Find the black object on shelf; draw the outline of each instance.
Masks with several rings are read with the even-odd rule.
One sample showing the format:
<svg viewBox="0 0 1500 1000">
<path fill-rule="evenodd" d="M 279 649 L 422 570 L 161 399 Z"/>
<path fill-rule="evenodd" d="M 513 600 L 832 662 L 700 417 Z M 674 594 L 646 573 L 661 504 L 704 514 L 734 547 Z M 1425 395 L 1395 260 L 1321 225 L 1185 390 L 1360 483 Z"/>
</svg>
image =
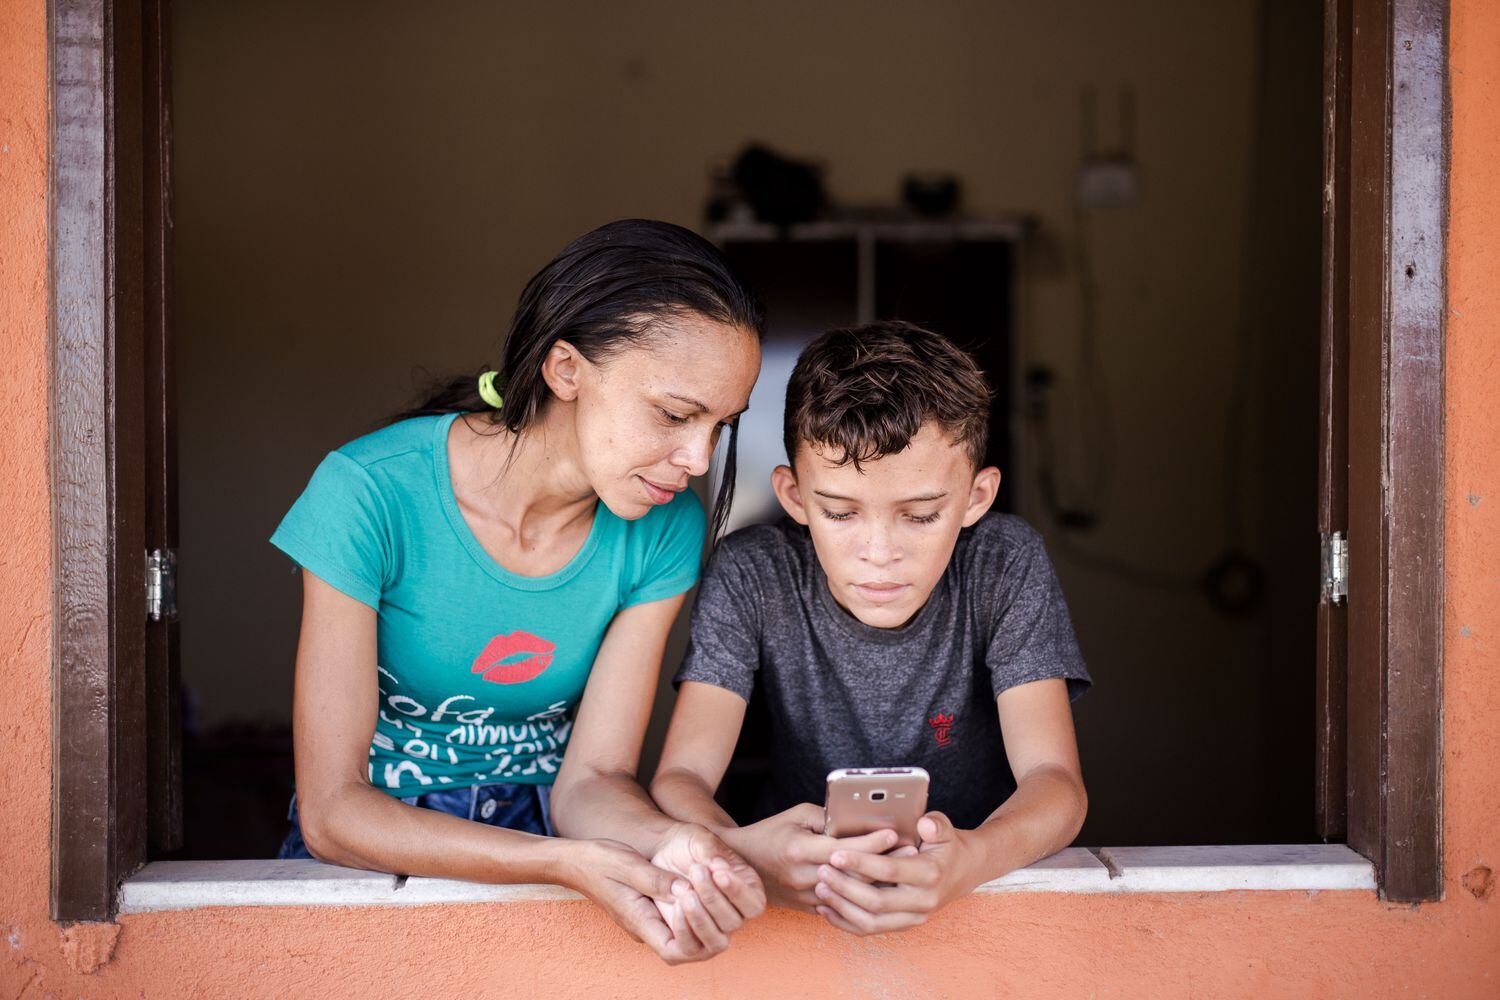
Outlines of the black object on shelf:
<svg viewBox="0 0 1500 1000">
<path fill-rule="evenodd" d="M 742 152 L 736 161 L 732 173 L 733 180 L 751 206 L 757 220 L 781 226 L 810 221 L 818 217 L 826 203 L 821 171 L 815 164 L 785 157 L 763 146 L 751 145 Z"/>
<path fill-rule="evenodd" d="M 919 215 L 927 217 L 939 217 L 951 215 L 959 208 L 961 197 L 961 185 L 957 176 L 950 174 L 910 174 L 903 180 L 902 197 L 905 204 Z"/>
</svg>

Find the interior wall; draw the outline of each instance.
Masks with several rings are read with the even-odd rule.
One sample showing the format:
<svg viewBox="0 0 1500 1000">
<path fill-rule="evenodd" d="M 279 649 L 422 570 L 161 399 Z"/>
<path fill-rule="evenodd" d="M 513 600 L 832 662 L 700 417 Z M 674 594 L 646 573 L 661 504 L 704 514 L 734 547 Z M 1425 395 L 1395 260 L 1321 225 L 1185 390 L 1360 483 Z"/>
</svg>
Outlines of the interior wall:
<svg viewBox="0 0 1500 1000">
<path fill-rule="evenodd" d="M 1141 195 L 1134 205 L 1097 214 L 1090 227 L 1116 468 L 1097 530 L 1064 538 L 1028 491 L 1022 509 L 1048 536 L 1097 688 L 1075 706 L 1093 808 L 1081 842 L 1308 838 L 1310 832 L 1312 641 L 1300 639 L 1315 600 L 1315 418 L 1291 391 L 1316 362 L 1319 11 L 1282 0 L 1137 5 L 1078 0 L 1064 3 L 798 4 L 777 0 L 751 5 L 238 4 L 174 3 L 182 628 L 184 673 L 203 725 L 288 718 L 299 589 L 289 563 L 265 541 L 324 453 L 370 428 L 409 399 L 423 372 L 466 371 L 493 360 L 522 283 L 574 235 L 614 217 L 650 216 L 699 227 L 711 168 L 754 138 L 825 163 L 831 195 L 846 203 L 892 202 L 908 170 L 957 172 L 971 212 L 1027 211 L 1040 222 L 1023 275 L 1027 359 L 1059 370 L 1063 412 L 1078 402 L 1075 369 L 1079 299 L 1070 195 L 1079 154 L 1080 91 L 1098 87 L 1105 142 L 1117 133 L 1114 94 L 1133 88 Z M 1189 583 L 1227 546 L 1225 441 L 1236 346 L 1244 340 L 1252 368 L 1236 492 L 1244 512 L 1240 545 L 1269 566 L 1276 601 L 1251 619 L 1231 620 L 1211 611 Z M 1145 589 L 1069 555 L 1064 543 L 1189 585 Z M 1313 564 L 1277 555 L 1305 542 Z M 1257 74 L 1263 39 L 1273 71 Z M 1026 486 L 1034 470 L 1007 470 Z"/>
</svg>

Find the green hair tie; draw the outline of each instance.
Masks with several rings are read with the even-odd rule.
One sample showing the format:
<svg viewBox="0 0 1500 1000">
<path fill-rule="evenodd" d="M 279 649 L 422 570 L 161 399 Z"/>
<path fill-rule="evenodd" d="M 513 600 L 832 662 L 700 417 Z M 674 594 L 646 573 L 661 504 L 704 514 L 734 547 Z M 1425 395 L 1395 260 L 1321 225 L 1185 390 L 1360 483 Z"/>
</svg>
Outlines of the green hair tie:
<svg viewBox="0 0 1500 1000">
<path fill-rule="evenodd" d="M 500 373 L 495 371 L 488 371 L 481 374 L 478 379 L 478 392 L 485 403 L 498 410 L 503 408 L 503 395 L 495 385 L 495 381 Z"/>
</svg>

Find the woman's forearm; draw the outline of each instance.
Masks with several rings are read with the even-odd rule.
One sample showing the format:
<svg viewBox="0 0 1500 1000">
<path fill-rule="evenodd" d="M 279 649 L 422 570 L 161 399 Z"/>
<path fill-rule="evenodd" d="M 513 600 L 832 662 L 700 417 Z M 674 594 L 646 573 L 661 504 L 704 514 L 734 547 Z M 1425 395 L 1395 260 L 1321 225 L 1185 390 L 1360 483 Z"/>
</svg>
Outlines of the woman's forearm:
<svg viewBox="0 0 1500 1000">
<path fill-rule="evenodd" d="M 573 883 L 569 846 L 552 838 L 472 822 L 462 818 L 406 804 L 367 784 L 351 782 L 314 797 L 298 796 L 302 833 L 310 851 L 321 860 L 338 865 L 417 876 L 451 878 L 490 883 Z"/>
<path fill-rule="evenodd" d="M 631 773 L 591 771 L 555 786 L 551 803 L 553 824 L 560 836 L 571 838 L 604 838 L 626 843 L 647 858 L 652 857 L 678 822 L 661 811 Z"/>
</svg>

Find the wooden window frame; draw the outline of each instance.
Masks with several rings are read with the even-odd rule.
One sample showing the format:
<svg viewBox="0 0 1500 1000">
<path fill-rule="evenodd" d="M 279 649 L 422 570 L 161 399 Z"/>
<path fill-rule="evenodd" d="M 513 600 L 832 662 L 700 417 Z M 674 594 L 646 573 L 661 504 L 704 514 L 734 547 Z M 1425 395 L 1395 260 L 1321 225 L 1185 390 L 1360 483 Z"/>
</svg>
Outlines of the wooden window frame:
<svg viewBox="0 0 1500 1000">
<path fill-rule="evenodd" d="M 167 1 L 53 0 L 48 4 L 49 130 L 49 432 L 53 541 L 53 746 L 51 914 L 58 921 L 111 919 L 119 883 L 155 852 L 179 847 L 182 834 L 180 724 L 177 691 L 177 626 L 171 617 L 149 624 L 145 611 L 145 552 L 176 547 L 175 444 L 169 430 L 174 397 L 170 370 L 171 232 L 170 90 Z"/>
<path fill-rule="evenodd" d="M 176 713 L 176 624 L 147 624 L 144 612 L 144 552 L 175 546 L 175 457 L 172 450 L 170 100 L 167 0 L 48 0 L 51 493 L 54 537 L 52 918 L 61 921 L 111 919 L 121 880 L 181 838 L 180 751 Z M 1346 531 L 1350 541 L 1349 603 L 1320 609 L 1318 655 L 1318 820 L 1325 839 L 1342 840 L 1374 862 L 1383 899 L 1436 900 L 1441 894 L 1441 687 L 1443 584 L 1443 372 L 1448 148 L 1447 7 L 1445 0 L 1327 0 L 1325 8 L 1325 172 L 1320 529 Z"/>
<path fill-rule="evenodd" d="M 1324 90 L 1324 225 L 1321 400 L 1320 531 L 1344 533 L 1348 540 L 1348 604 L 1321 604 L 1318 618 L 1317 733 L 1317 807 L 1320 832 L 1328 840 L 1342 839 L 1376 865 L 1382 899 L 1411 902 L 1441 899 L 1441 787 L 1445 426 L 1443 393 L 1449 149 L 1447 0 L 1326 0 Z"/>
</svg>

